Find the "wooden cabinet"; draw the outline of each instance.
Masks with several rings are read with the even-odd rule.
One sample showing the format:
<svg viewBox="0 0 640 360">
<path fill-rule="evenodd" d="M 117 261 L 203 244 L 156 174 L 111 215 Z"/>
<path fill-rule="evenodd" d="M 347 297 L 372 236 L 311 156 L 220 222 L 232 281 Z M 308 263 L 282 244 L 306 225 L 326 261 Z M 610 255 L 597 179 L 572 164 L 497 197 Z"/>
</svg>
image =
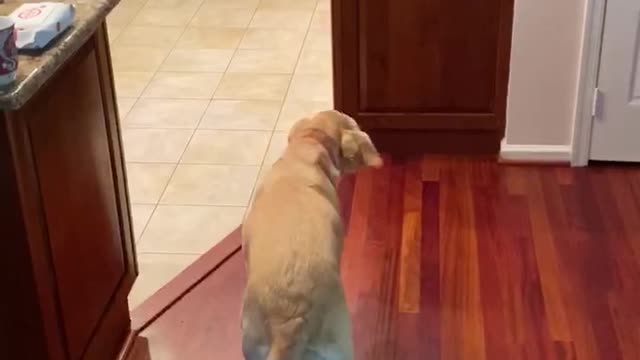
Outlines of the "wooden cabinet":
<svg viewBox="0 0 640 360">
<path fill-rule="evenodd" d="M 129 330 L 129 311 L 126 298 L 136 276 L 135 252 L 131 227 L 125 173 L 111 71 L 106 29 L 102 26 L 85 45 L 20 110 L 2 113 L 0 123 L 0 281 L 3 285 L 0 328 L 0 359 L 61 360 L 111 360 L 115 358 Z"/>
<path fill-rule="evenodd" d="M 497 152 L 504 132 L 513 9 L 513 0 L 334 0 L 332 5 L 335 103 L 336 108 L 354 116 L 362 126 L 371 132 L 379 147 L 386 151 L 431 152 Z"/>
</svg>

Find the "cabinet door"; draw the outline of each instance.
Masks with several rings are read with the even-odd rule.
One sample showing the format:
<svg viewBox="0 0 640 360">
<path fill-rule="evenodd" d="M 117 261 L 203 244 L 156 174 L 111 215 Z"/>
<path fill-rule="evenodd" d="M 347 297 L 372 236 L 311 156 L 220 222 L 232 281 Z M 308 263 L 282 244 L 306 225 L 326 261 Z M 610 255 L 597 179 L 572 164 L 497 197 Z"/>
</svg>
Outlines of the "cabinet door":
<svg viewBox="0 0 640 360">
<path fill-rule="evenodd" d="M 14 207 L 22 210 L 26 231 L 14 238 L 14 252 L 29 251 L 18 265 L 27 266 L 33 275 L 21 277 L 21 286 L 35 288 L 30 294 L 14 301 L 14 319 L 37 325 L 27 334 L 20 334 L 17 340 L 27 342 L 27 335 L 31 340 L 31 348 L 9 347 L 10 358 L 88 360 L 112 360 L 117 356 L 130 328 L 127 296 L 137 273 L 124 167 L 105 30 L 102 26 L 96 33 L 33 97 L 23 108 L 6 116 L 5 120 L 10 130 L 14 166 L 17 170 L 15 184 L 21 198 Z M 25 304 L 38 304 L 38 311 L 27 311 Z M 27 352 L 36 349 L 38 354 Z"/>
<path fill-rule="evenodd" d="M 473 132 L 490 134 L 496 147 L 504 130 L 513 5 L 513 0 L 335 0 L 333 4 L 334 83 L 336 108 L 352 115 L 366 128 L 376 130 L 441 132 L 450 141 L 460 134 L 459 140 Z"/>
</svg>

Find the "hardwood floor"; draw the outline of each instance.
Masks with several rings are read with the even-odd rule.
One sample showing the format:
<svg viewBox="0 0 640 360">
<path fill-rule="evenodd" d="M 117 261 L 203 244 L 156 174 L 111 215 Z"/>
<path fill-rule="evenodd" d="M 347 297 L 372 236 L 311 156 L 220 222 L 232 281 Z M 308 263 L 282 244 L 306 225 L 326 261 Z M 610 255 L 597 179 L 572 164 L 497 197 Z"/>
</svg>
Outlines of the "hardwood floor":
<svg viewBox="0 0 640 360">
<path fill-rule="evenodd" d="M 341 198 L 349 224 L 343 259 L 343 276 L 353 320 L 357 360 L 424 360 L 565 359 L 640 360 L 640 167 L 594 167 L 582 169 L 551 167 L 498 165 L 491 159 L 429 157 L 418 161 L 392 162 L 380 171 L 365 171 L 341 184 Z M 131 359 L 160 360 L 241 359 L 239 337 L 240 298 L 245 279 L 242 257 L 239 252 L 231 256 L 141 331 Z M 237 231 L 226 241 L 239 243 Z"/>
</svg>

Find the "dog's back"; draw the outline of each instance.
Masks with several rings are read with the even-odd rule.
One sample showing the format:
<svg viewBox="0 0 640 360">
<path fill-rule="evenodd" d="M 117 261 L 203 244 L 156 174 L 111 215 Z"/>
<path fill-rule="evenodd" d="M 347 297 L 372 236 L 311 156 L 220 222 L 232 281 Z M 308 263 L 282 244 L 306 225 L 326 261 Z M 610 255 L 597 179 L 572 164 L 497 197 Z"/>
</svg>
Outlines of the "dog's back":
<svg viewBox="0 0 640 360">
<path fill-rule="evenodd" d="M 318 168 L 284 155 L 266 176 L 243 226 L 243 237 L 246 244 L 245 254 L 249 271 L 244 315 L 245 328 L 250 327 L 250 336 L 255 338 L 246 348 L 257 341 L 253 349 L 245 349 L 247 358 L 251 359 L 248 353 L 256 351 L 256 344 L 262 354 L 267 347 L 271 351 L 269 359 L 301 359 L 309 338 L 317 338 L 323 314 L 340 284 L 339 271 L 339 259 L 341 251 L 343 231 L 334 186 Z"/>
<path fill-rule="evenodd" d="M 365 166 L 380 167 L 383 162 L 367 134 L 361 131 L 353 119 L 336 111 L 327 111 L 297 122 L 291 129 L 288 148 L 265 177 L 243 226 L 243 243 L 248 274 L 248 282 L 244 301 L 242 322 L 244 355 L 247 360 L 309 360 L 313 359 L 340 360 L 353 360 L 349 314 L 340 278 L 340 260 L 343 238 L 343 227 L 338 208 L 336 184 L 339 175 Z"/>
</svg>

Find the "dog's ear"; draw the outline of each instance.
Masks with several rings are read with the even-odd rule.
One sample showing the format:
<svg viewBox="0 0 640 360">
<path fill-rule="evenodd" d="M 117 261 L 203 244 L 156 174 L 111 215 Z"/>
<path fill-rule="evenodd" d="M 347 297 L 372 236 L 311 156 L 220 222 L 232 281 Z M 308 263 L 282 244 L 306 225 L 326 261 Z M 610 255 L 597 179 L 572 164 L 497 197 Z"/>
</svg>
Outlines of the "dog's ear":
<svg viewBox="0 0 640 360">
<path fill-rule="evenodd" d="M 355 168 L 362 166 L 367 166 L 377 168 L 381 167 L 384 164 L 382 158 L 373 144 L 370 138 L 365 132 L 358 130 L 342 130 L 341 147 L 342 156 L 346 163 L 347 170 L 355 170 Z"/>
</svg>

